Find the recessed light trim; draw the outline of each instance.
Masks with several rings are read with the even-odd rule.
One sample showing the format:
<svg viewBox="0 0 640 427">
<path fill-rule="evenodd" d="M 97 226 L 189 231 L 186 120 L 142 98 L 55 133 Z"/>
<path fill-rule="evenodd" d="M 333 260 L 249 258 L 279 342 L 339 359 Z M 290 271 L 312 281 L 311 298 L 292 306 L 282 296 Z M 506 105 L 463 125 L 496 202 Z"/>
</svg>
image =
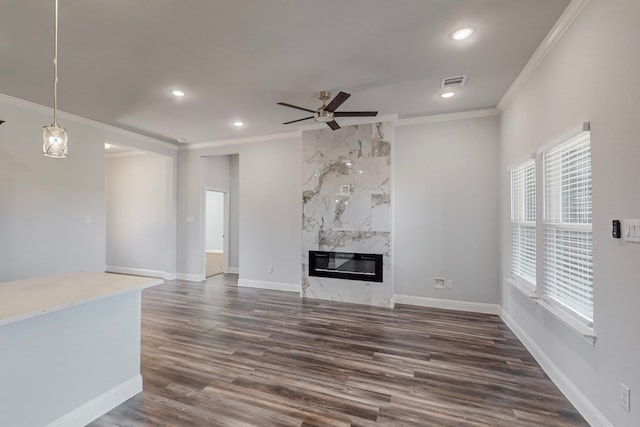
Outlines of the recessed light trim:
<svg viewBox="0 0 640 427">
<path fill-rule="evenodd" d="M 440 94 L 441 97 L 445 99 L 447 99 L 453 97 L 455 94 L 456 93 L 452 91 L 448 91 Z"/>
<path fill-rule="evenodd" d="M 455 31 L 450 35 L 452 39 L 457 41 L 462 40 L 467 38 L 475 32 L 474 28 L 468 27 L 464 28 L 462 28 Z"/>
<path fill-rule="evenodd" d="M 240 121 L 235 121 L 234 123 L 233 121 L 233 126 L 237 127 L 240 128 L 238 127 L 242 127 L 244 126 L 244 122 Z"/>
<path fill-rule="evenodd" d="M 186 92 L 182 90 L 178 89 L 175 89 L 171 91 L 172 95 L 176 96 L 177 97 L 184 97 L 186 94 Z"/>
</svg>

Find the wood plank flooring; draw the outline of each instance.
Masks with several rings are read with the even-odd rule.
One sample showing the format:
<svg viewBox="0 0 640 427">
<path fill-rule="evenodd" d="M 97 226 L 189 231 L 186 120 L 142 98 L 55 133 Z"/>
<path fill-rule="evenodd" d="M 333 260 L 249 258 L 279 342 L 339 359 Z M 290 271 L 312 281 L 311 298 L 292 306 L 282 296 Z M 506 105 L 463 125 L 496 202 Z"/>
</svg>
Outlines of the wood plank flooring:
<svg viewBox="0 0 640 427">
<path fill-rule="evenodd" d="M 200 283 L 173 281 L 143 291 L 142 356 L 143 392 L 92 423 L 92 427 L 119 426 L 448 426 L 582 426 L 588 425 L 548 378 L 524 347 L 497 316 L 465 313 L 400 305 L 393 309 L 302 299 L 296 294 L 236 287 L 236 275 L 219 275 Z"/>
</svg>

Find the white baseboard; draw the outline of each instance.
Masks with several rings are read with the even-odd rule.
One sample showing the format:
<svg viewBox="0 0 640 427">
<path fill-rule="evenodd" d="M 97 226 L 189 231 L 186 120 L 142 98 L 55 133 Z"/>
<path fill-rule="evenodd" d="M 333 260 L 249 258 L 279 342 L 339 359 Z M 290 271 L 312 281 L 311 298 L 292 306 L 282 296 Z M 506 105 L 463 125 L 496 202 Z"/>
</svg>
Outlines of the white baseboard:
<svg viewBox="0 0 640 427">
<path fill-rule="evenodd" d="M 45 427 L 77 427 L 85 426 L 137 394 L 142 391 L 143 387 L 142 375 L 138 375 L 126 381 L 68 413 L 49 424 Z"/>
<path fill-rule="evenodd" d="M 391 302 L 392 308 L 396 304 L 403 304 L 435 308 L 470 312 L 488 314 L 499 314 L 501 308 L 496 304 L 492 304 L 472 302 L 452 300 L 440 299 L 424 297 L 404 295 L 393 295 Z"/>
<path fill-rule="evenodd" d="M 219 254 L 223 254 L 223 250 L 216 250 L 212 249 L 208 249 L 207 248 L 206 253 Z"/>
<path fill-rule="evenodd" d="M 613 425 L 579 389 L 561 370 L 512 317 L 506 311 L 501 310 L 499 314 L 504 322 L 523 344 L 554 383 L 564 395 L 576 408 L 591 426 L 598 427 L 613 427 Z"/>
<path fill-rule="evenodd" d="M 301 284 L 295 284 L 276 282 L 270 282 L 253 280 L 243 279 L 238 279 L 238 287 L 245 287 L 263 289 L 284 291 L 300 293 L 301 291 Z"/>
<path fill-rule="evenodd" d="M 171 277 L 175 278 L 173 274 L 164 272 L 165 271 L 143 269 L 133 268 L 128 267 L 110 266 L 106 266 L 104 271 L 108 272 L 141 276 L 161 278 L 169 280 L 173 280 Z"/>
<path fill-rule="evenodd" d="M 239 274 L 239 267 L 228 267 L 227 273 L 234 274 Z"/>
<path fill-rule="evenodd" d="M 196 282 L 204 281 L 206 278 L 205 274 L 200 274 L 180 273 L 176 273 L 176 279 L 181 280 Z"/>
</svg>

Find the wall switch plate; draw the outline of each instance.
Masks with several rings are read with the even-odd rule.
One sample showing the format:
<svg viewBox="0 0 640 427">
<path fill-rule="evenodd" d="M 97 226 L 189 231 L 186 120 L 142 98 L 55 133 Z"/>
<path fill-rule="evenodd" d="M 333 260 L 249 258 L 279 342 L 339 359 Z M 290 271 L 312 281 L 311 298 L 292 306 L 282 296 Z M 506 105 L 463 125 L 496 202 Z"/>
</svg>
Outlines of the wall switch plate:
<svg viewBox="0 0 640 427">
<path fill-rule="evenodd" d="M 622 237 L 624 241 L 640 243 L 640 220 L 632 220 L 626 219 L 622 221 Z"/>
<path fill-rule="evenodd" d="M 446 279 L 446 288 L 451 289 L 453 288 L 453 284 L 452 280 L 448 279 L 447 281 Z"/>
<path fill-rule="evenodd" d="M 272 273 L 273 271 L 273 266 L 271 265 L 267 265 L 267 271 L 268 273 Z"/>
<path fill-rule="evenodd" d="M 186 222 L 189 223 L 194 223 L 195 218 L 192 216 L 187 216 L 186 218 Z"/>
<path fill-rule="evenodd" d="M 434 278 L 435 288 L 440 289 L 444 289 L 445 287 L 445 280 L 444 278 L 436 277 Z"/>
<path fill-rule="evenodd" d="M 620 403 L 623 408 L 627 411 L 630 411 L 630 390 L 625 384 L 621 383 L 620 384 Z"/>
</svg>

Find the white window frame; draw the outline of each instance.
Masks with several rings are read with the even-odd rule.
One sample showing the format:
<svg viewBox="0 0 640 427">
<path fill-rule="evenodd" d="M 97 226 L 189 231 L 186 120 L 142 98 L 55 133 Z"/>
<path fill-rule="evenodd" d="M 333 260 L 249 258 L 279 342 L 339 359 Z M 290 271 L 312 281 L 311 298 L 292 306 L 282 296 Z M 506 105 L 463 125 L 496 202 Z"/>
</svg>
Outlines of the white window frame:
<svg viewBox="0 0 640 427">
<path fill-rule="evenodd" d="M 589 142 L 589 160 L 590 172 L 592 172 L 591 161 L 591 137 L 589 129 L 590 125 L 587 121 L 583 126 L 582 132 L 577 130 L 565 138 L 555 143 L 547 145 L 541 148 L 534 154 L 536 182 L 536 214 L 535 218 L 536 236 L 536 272 L 537 282 L 533 286 L 512 273 L 504 280 L 516 289 L 533 300 L 544 309 L 562 321 L 574 331 L 584 337 L 590 344 L 595 345 L 596 336 L 593 319 L 582 316 L 545 294 L 546 264 L 548 246 L 545 237 L 546 231 L 551 227 L 579 232 L 589 232 L 592 238 L 592 221 L 581 223 L 558 224 L 547 221 L 547 188 L 545 164 L 545 154 L 560 147 L 587 135 Z M 513 187 L 510 188 L 512 239 L 513 246 L 513 226 L 514 222 L 513 207 Z M 533 160 L 528 160 L 519 163 L 509 169 L 509 181 L 512 186 L 512 171 Z M 592 239 L 590 262 L 593 268 L 593 262 Z M 513 265 L 513 248 L 512 246 L 511 262 Z M 592 216 L 592 206 L 588 216 Z M 595 305 L 592 299 L 592 310 Z M 593 288 L 593 275 L 591 283 Z M 511 264 L 510 274 L 513 269 Z"/>
<path fill-rule="evenodd" d="M 536 225 L 537 198 L 537 170 L 535 157 L 510 168 L 511 234 L 511 263 L 510 282 L 530 297 L 536 297 L 537 241 Z M 533 235 L 532 239 L 522 238 L 528 234 Z"/>
<path fill-rule="evenodd" d="M 539 302 L 543 307 L 551 312 L 585 337 L 595 337 L 593 326 L 593 263 L 592 231 L 591 182 L 590 176 L 592 171 L 591 162 L 591 152 L 590 131 L 585 131 L 554 146 L 541 151 L 542 163 L 543 190 L 542 194 L 543 210 L 543 232 L 538 238 L 543 240 L 544 251 L 539 260 L 542 272 L 542 284 L 538 290 L 538 296 L 542 296 Z M 554 184 L 557 191 L 558 182 L 549 183 L 549 157 L 555 152 L 581 144 L 588 143 L 588 175 L 589 203 L 588 220 L 578 221 L 574 218 L 566 219 L 566 211 L 563 215 L 563 204 L 561 199 L 564 193 L 560 189 L 560 194 L 555 193 L 553 198 L 550 193 L 550 187 Z M 551 265 L 554 260 L 556 264 L 565 263 L 571 263 L 570 269 L 578 268 L 579 262 L 570 259 L 576 256 L 585 256 L 585 269 L 590 271 L 591 299 L 590 312 L 581 311 L 576 308 L 575 299 L 568 297 L 563 300 L 557 296 L 563 292 L 580 293 L 584 288 L 585 284 L 578 281 L 567 279 L 562 284 L 560 278 L 563 269 L 556 269 Z M 551 241 L 548 236 L 558 232 L 573 233 L 584 247 L 589 249 L 584 249 L 588 254 L 576 252 L 567 244 L 558 246 L 556 240 Z M 565 251 L 560 256 L 551 258 L 550 253 L 551 246 Z M 587 278 L 581 282 L 589 283 L 589 273 Z M 552 197 L 554 206 L 550 206 Z M 558 214 L 562 219 L 558 220 Z"/>
</svg>

